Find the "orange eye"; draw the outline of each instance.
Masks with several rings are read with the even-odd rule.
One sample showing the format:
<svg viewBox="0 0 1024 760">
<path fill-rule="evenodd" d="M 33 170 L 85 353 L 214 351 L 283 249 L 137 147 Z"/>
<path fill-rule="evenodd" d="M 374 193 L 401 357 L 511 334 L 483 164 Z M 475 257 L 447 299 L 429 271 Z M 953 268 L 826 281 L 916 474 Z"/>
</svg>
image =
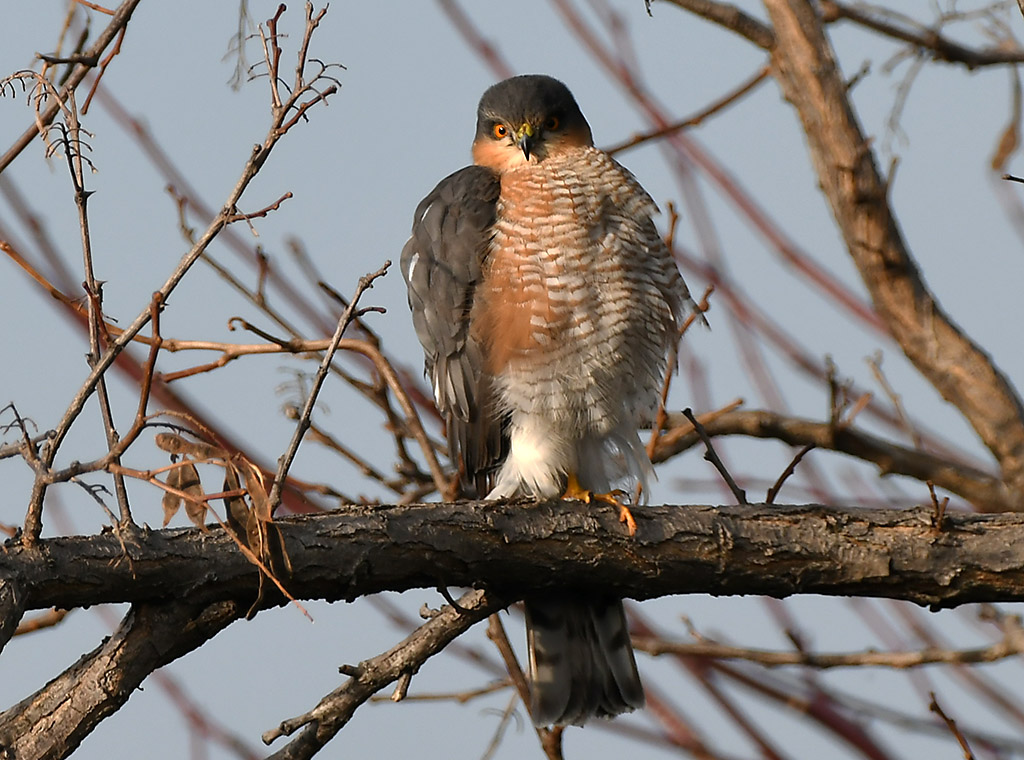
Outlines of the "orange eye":
<svg viewBox="0 0 1024 760">
<path fill-rule="evenodd" d="M 544 129 L 550 131 L 554 131 L 558 129 L 560 125 L 560 120 L 556 117 L 552 116 L 547 119 L 544 123 Z"/>
<path fill-rule="evenodd" d="M 492 132 L 495 138 L 499 139 L 503 139 L 509 134 L 508 129 L 504 124 L 498 123 L 492 127 Z"/>
</svg>

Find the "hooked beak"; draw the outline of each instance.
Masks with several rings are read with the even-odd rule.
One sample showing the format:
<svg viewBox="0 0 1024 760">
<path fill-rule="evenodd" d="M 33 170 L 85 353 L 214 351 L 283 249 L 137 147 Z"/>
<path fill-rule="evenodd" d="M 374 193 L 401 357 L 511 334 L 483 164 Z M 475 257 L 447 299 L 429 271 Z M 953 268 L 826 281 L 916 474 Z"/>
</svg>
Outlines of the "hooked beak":
<svg viewBox="0 0 1024 760">
<path fill-rule="evenodd" d="M 526 159 L 529 160 L 535 144 L 537 134 L 531 125 L 525 123 L 518 131 L 518 138 L 517 145 L 523 152 Z"/>
</svg>

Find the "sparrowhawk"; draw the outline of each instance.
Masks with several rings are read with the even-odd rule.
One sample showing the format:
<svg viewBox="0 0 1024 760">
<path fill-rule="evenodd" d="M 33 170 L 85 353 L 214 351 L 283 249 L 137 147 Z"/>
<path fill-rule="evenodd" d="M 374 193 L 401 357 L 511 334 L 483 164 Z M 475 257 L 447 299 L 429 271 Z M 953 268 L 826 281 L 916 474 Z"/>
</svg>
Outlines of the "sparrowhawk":
<svg viewBox="0 0 1024 760">
<path fill-rule="evenodd" d="M 461 466 L 467 490 L 485 498 L 607 495 L 623 479 L 645 488 L 652 468 L 637 432 L 655 410 L 669 352 L 691 299 L 672 257 L 652 220 L 657 206 L 630 172 L 593 145 L 591 130 L 572 94 L 561 82 L 547 76 L 525 74 L 489 87 L 480 101 L 472 153 L 474 163 L 442 180 L 416 209 L 411 236 L 400 257 L 414 323 L 437 404 L 445 420 L 451 455 Z M 644 697 L 620 600 L 566 591 L 525 599 L 531 683 L 531 714 L 536 725 L 582 723 L 592 716 L 611 716 L 644 706 Z M 622 520 L 635 529 L 629 510 L 620 504 Z"/>
</svg>

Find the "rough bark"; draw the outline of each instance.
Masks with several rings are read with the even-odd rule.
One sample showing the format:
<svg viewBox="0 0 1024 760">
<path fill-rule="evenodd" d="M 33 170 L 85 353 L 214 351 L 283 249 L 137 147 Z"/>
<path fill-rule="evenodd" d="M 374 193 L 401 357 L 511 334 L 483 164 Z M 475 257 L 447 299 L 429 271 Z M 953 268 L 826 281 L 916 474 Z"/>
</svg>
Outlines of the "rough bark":
<svg viewBox="0 0 1024 760">
<path fill-rule="evenodd" d="M 834 509 L 817 506 L 659 506 L 634 509 L 639 531 L 630 539 L 611 507 L 573 502 L 529 503 L 464 502 L 405 506 L 352 507 L 341 512 L 279 520 L 293 568 L 292 577 L 281 579 L 291 594 L 300 599 L 348 600 L 381 591 L 448 586 L 485 586 L 514 599 L 526 591 L 566 587 L 614 592 L 637 599 L 687 593 L 788 595 L 800 593 L 892 597 L 945 608 L 969 602 L 1024 600 L 1024 559 L 1012 548 L 1024 545 L 1024 515 L 947 514 L 941 530 L 934 527 L 931 510 Z M 256 596 L 257 572 L 223 530 L 176 529 L 151 532 L 128 544 L 127 558 L 116 535 L 43 539 L 35 546 L 11 545 L 0 556 L 0 574 L 23 583 L 26 608 L 70 608 L 110 602 L 157 602 L 184 598 L 252 603 Z M 276 592 L 264 604 L 283 604 Z"/>
<path fill-rule="evenodd" d="M 877 168 L 871 148 L 848 101 L 846 87 L 814 4 L 805 0 L 763 0 L 774 28 L 775 44 L 772 50 L 773 72 L 786 99 L 793 105 L 802 123 L 818 180 L 877 311 L 908 358 L 945 398 L 959 409 L 998 461 L 1010 498 L 1018 509 L 1024 508 L 1024 408 L 1018 395 L 987 353 L 961 330 L 942 309 L 927 288 L 888 204 L 887 185 Z"/>
<path fill-rule="evenodd" d="M 196 604 L 191 602 L 169 602 L 165 604 L 146 604 L 134 606 L 111 637 L 37 692 L 0 714 L 0 757 L 22 760 L 50 760 L 67 757 L 101 721 L 118 710 L 151 672 L 205 643 L 221 630 L 244 613 L 244 609 L 233 603 Z"/>
</svg>

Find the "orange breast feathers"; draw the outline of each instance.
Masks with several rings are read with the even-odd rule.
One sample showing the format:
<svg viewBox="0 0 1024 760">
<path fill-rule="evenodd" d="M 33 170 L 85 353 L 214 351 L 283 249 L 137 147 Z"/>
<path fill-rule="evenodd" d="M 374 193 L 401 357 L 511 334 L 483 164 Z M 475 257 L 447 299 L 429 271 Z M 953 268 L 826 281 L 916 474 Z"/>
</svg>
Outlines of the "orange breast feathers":
<svg viewBox="0 0 1024 760">
<path fill-rule="evenodd" d="M 550 360 L 568 340 L 581 314 L 587 314 L 586 299 L 588 271 L 592 266 L 594 242 L 589 239 L 590 215 L 581 189 L 570 173 L 545 170 L 542 163 L 503 173 L 494 237 L 485 267 L 483 282 L 477 291 L 472 317 L 474 332 L 485 349 L 488 373 L 499 375 L 512 363 L 532 363 Z"/>
</svg>

